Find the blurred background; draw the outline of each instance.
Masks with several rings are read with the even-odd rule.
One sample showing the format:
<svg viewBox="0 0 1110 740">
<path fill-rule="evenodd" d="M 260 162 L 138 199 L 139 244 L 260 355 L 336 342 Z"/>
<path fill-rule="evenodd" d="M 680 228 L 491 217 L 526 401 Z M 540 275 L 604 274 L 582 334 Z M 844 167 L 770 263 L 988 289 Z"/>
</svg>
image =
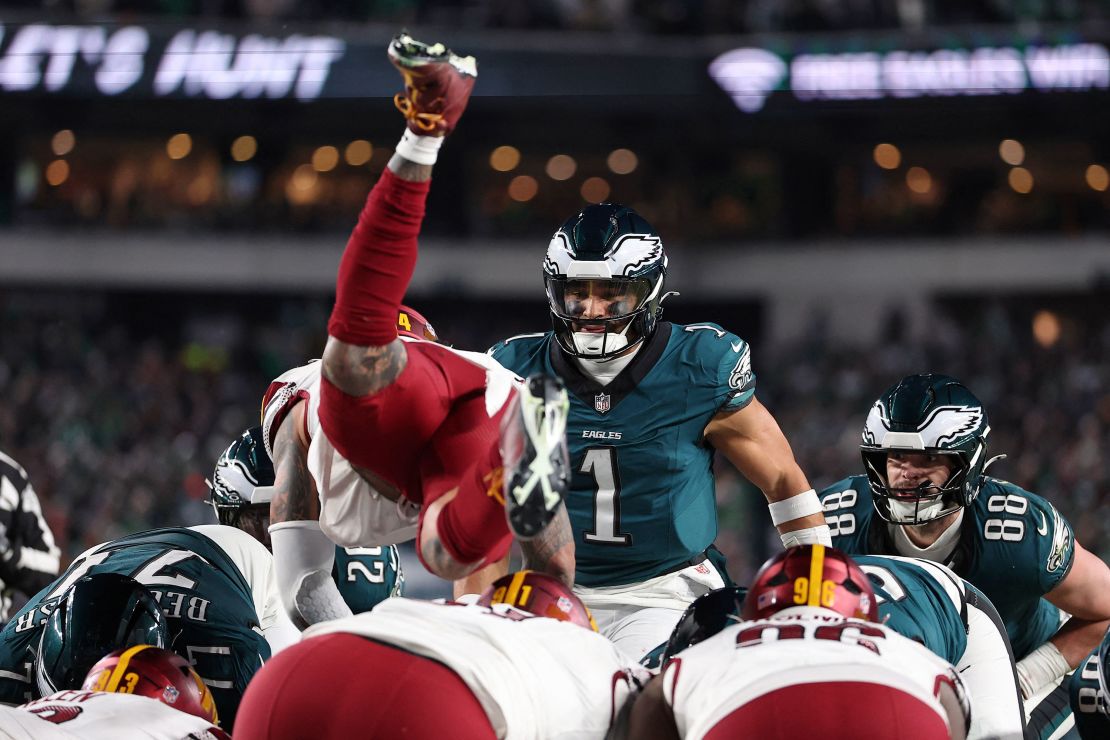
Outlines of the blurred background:
<svg viewBox="0 0 1110 740">
<path fill-rule="evenodd" d="M 1106 0 L 482 0 L 6 0 L 0 3 L 0 448 L 26 467 L 66 562 L 87 546 L 143 528 L 213 521 L 205 483 L 221 450 L 257 417 L 268 380 L 322 351 L 339 255 L 364 199 L 403 130 L 390 98 L 398 86 L 384 46 L 400 27 L 480 58 L 475 99 L 436 167 L 417 275 L 408 297 L 456 347 L 481 350 L 512 334 L 549 328 L 539 262 L 554 229 L 586 203 L 614 199 L 637 208 L 660 232 L 671 259 L 666 319 L 718 323 L 750 340 L 760 399 L 772 410 L 817 489 L 862 469 L 857 447 L 866 411 L 882 391 L 907 373 L 931 371 L 957 375 L 984 401 L 992 421 L 991 452 L 1010 455 L 991 472 L 1048 498 L 1069 517 L 1082 544 L 1110 560 L 1110 213 L 1110 3 Z M 746 579 L 777 543 L 758 492 L 722 463 L 718 475 L 722 547 L 735 579 Z M 440 589 L 413 564 L 406 573 L 415 596 Z"/>
</svg>

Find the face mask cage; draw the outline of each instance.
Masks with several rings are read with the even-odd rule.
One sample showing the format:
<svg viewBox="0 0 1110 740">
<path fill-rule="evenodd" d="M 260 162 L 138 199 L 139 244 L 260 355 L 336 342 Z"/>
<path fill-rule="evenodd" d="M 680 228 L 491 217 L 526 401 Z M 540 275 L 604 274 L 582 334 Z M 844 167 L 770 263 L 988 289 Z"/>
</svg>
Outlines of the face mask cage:
<svg viewBox="0 0 1110 740">
<path fill-rule="evenodd" d="M 921 524 L 938 519 L 958 511 L 963 505 L 964 485 L 968 471 L 963 455 L 955 451 L 931 449 L 924 451 L 930 454 L 943 455 L 955 460 L 956 464 L 945 483 L 939 486 L 927 480 L 913 488 L 894 488 L 890 486 L 887 474 L 887 457 L 890 449 L 862 446 L 861 450 L 876 511 L 886 522 L 901 525 Z"/>
<path fill-rule="evenodd" d="M 550 310 L 557 339 L 563 349 L 574 356 L 596 359 L 611 358 L 642 341 L 649 333 L 649 323 L 658 304 L 652 281 L 647 278 L 568 278 L 561 276 L 546 276 L 545 280 Z"/>
</svg>

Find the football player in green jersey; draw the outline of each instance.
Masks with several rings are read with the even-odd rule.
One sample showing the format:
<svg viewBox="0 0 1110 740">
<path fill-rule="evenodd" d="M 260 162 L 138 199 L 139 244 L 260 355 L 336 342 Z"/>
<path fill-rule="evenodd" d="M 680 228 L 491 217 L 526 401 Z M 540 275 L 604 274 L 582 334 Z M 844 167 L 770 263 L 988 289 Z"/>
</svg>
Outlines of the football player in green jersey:
<svg viewBox="0 0 1110 740">
<path fill-rule="evenodd" d="M 32 598 L 0 631 L 0 702 L 17 704 L 68 688 L 78 688 L 91 664 L 115 648 L 144 643 L 166 647 L 188 659 L 212 691 L 224 729 L 231 731 L 241 696 L 252 676 L 272 654 L 297 640 L 297 633 L 283 611 L 275 586 L 271 556 L 260 543 L 238 529 L 220 525 L 203 525 L 191 528 L 165 528 L 134 534 L 96 546 L 79 556 L 60 577 Z M 165 636 L 160 642 L 152 637 L 160 628 Z"/>
<path fill-rule="evenodd" d="M 210 485 L 210 501 L 221 524 L 232 526 L 244 530 L 271 550 L 269 530 L 270 504 L 275 478 L 273 465 L 265 451 L 261 426 L 249 428 L 233 441 L 218 459 Z M 368 611 L 385 598 L 401 595 L 404 580 L 398 551 L 395 545 L 380 547 L 334 547 L 334 561 L 330 571 L 340 595 L 352 614 Z"/>
<path fill-rule="evenodd" d="M 1044 737 L 1065 732 L 1072 721 L 1062 678 L 1088 656 L 1110 624 L 1110 568 L 1076 542 L 1069 524 L 1047 500 L 1008 482 L 988 477 L 984 472 L 998 457 L 987 459 L 986 444 L 990 429 L 984 407 L 965 385 L 949 376 L 925 374 L 908 376 L 886 391 L 871 409 L 863 433 L 862 455 L 866 474 L 844 479 L 820 493 L 835 546 L 853 554 L 890 554 L 910 556 L 944 563 L 987 595 L 1003 619 L 1018 662 L 1019 681 L 1033 735 Z"/>
<path fill-rule="evenodd" d="M 522 377 L 539 372 L 558 375 L 571 393 L 567 432 L 573 477 L 566 501 L 574 535 L 576 591 L 594 613 L 601 631 L 637 658 L 665 641 L 684 608 L 697 596 L 724 584 L 723 563 L 706 559 L 717 532 L 714 480 L 710 464 L 717 449 L 765 494 L 785 545 L 830 541 L 818 501 L 774 418 L 756 398 L 749 344 L 714 323 L 679 325 L 660 322 L 668 261 L 660 237 L 634 210 L 617 204 L 590 205 L 564 223 L 551 240 L 542 266 L 554 330 L 507 339 L 489 350 L 493 358 Z"/>
<path fill-rule="evenodd" d="M 854 560 L 868 576 L 879 603 L 880 622 L 902 634 L 919 642 L 956 667 L 971 698 L 973 708 L 968 740 L 1020 740 L 1024 735 L 1025 722 L 1015 671 L 1014 659 L 1004 625 L 994 607 L 983 594 L 943 565 L 926 560 L 887 556 L 854 556 Z"/>
<path fill-rule="evenodd" d="M 1077 729 L 1082 740 L 1103 740 L 1110 737 L 1110 653 L 1110 632 L 1108 632 L 1101 644 L 1073 673 L 1070 683 L 1070 701 Z"/>
</svg>

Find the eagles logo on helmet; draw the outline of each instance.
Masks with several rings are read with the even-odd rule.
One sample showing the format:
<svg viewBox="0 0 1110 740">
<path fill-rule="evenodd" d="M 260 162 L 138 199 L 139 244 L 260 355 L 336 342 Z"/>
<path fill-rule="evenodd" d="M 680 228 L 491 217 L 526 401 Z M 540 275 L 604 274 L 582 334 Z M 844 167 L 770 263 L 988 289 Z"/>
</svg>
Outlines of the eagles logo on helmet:
<svg viewBox="0 0 1110 740">
<path fill-rule="evenodd" d="M 123 693 L 145 696 L 159 701 L 178 710 L 201 718 L 218 725 L 218 713 L 213 695 L 186 659 L 169 650 L 146 645 L 138 645 L 125 649 L 113 651 L 96 663 L 88 673 L 82 686 L 83 690 Z"/>
<path fill-rule="evenodd" d="M 557 578 L 531 570 L 522 570 L 502 577 L 493 582 L 480 596 L 477 603 L 487 607 L 496 604 L 506 604 L 535 615 L 573 623 L 596 632 L 598 628 L 589 610 L 573 592 Z"/>
<path fill-rule="evenodd" d="M 846 617 L 878 622 L 877 600 L 868 577 L 849 556 L 835 548 L 815 544 L 792 547 L 768 560 L 754 578 L 743 604 L 742 615 L 745 620 L 756 620 L 770 617 L 788 608 L 806 606 L 830 609 Z"/>
<path fill-rule="evenodd" d="M 662 308 L 667 260 L 660 238 L 646 221 L 630 208 L 612 202 L 589 206 L 565 222 L 552 238 L 542 267 L 555 336 L 561 348 L 573 356 L 596 360 L 612 359 L 649 338 L 655 330 Z"/>
<path fill-rule="evenodd" d="M 986 459 L 986 441 L 990 431 L 987 415 L 980 401 L 959 381 L 949 376 L 930 374 L 919 374 L 906 377 L 887 390 L 873 406 L 865 424 L 861 452 L 877 513 L 885 520 L 894 524 L 911 525 L 939 519 L 971 504 L 976 498 L 982 485 L 982 476 L 989 465 L 1004 456 Z M 887 475 L 887 454 L 894 450 L 939 455 L 953 462 L 952 474 L 941 487 L 925 482 L 913 489 L 898 489 L 890 487 Z"/>
</svg>

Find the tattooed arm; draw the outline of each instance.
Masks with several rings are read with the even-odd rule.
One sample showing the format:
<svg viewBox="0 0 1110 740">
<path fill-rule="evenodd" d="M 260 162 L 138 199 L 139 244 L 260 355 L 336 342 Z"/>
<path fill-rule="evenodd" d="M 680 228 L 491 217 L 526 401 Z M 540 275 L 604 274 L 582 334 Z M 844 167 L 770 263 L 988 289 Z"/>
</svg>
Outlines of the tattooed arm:
<svg viewBox="0 0 1110 740">
<path fill-rule="evenodd" d="M 575 560 L 575 547 L 568 515 L 564 505 L 560 505 L 559 511 L 546 528 L 537 536 L 529 540 L 519 542 L 524 556 L 524 568 L 543 572 L 558 578 L 569 586 L 574 586 Z"/>
<path fill-rule="evenodd" d="M 275 474 L 274 492 L 270 504 L 270 518 L 271 524 L 299 520 L 319 520 L 320 506 L 316 487 L 307 467 L 308 440 L 305 431 L 305 416 L 307 404 L 303 399 L 293 407 L 279 426 L 272 444 Z"/>
<path fill-rule="evenodd" d="M 351 609 L 344 601 L 331 575 L 334 564 L 335 546 L 319 528 L 320 506 L 316 486 L 307 468 L 308 441 L 303 420 L 307 405 L 303 400 L 295 406 L 281 424 L 274 438 L 275 489 L 271 501 L 271 524 L 269 529 L 274 557 L 274 574 L 278 592 L 286 612 L 295 626 L 301 629 L 319 622 L 351 615 Z"/>
<path fill-rule="evenodd" d="M 407 355 L 403 342 L 398 338 L 383 346 L 362 346 L 345 342 L 329 335 L 322 359 L 322 371 L 327 379 L 346 394 L 359 397 L 373 394 L 390 385 L 407 366 Z M 391 172 L 400 179 L 412 182 L 425 182 L 431 179 L 432 166 L 414 163 L 398 154 L 394 154 L 388 165 Z"/>
</svg>

